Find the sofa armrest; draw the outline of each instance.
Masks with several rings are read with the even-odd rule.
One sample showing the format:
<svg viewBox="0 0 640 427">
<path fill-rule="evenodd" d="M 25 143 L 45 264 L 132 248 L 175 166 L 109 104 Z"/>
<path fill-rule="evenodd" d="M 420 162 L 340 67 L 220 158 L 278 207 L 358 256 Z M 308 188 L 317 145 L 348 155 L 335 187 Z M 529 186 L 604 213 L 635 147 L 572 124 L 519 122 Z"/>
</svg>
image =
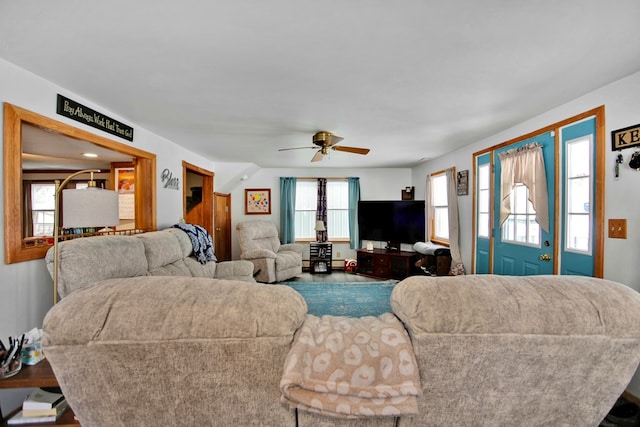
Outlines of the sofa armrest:
<svg viewBox="0 0 640 427">
<path fill-rule="evenodd" d="M 253 276 L 254 265 L 250 261 L 240 260 L 234 261 L 226 261 L 217 263 L 216 268 L 215 277 L 220 279 L 231 278 L 237 279 L 245 277 L 251 281 L 254 281 Z"/>
<path fill-rule="evenodd" d="M 276 259 L 276 253 L 270 250 L 266 249 L 254 249 L 252 250 L 245 251 L 241 253 L 241 258 L 245 260 L 268 258 Z"/>
<path fill-rule="evenodd" d="M 302 256 L 305 247 L 304 245 L 295 243 L 292 243 L 288 244 L 282 244 L 279 249 L 279 251 L 292 251 L 298 253 Z"/>
</svg>

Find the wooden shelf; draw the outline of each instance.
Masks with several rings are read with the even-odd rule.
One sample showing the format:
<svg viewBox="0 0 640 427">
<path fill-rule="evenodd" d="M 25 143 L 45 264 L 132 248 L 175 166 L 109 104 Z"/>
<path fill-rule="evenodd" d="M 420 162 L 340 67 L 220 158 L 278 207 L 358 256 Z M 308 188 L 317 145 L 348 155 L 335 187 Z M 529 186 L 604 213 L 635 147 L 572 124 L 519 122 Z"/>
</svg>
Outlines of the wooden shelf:
<svg viewBox="0 0 640 427">
<path fill-rule="evenodd" d="M 48 360 L 45 359 L 35 365 L 23 365 L 19 373 L 9 378 L 0 379 L 0 389 L 34 388 L 43 387 L 58 387 L 59 385 Z M 26 426 L 34 426 L 38 425 L 45 426 L 79 426 L 80 424 L 75 418 L 73 411 L 69 407 L 55 423 L 29 424 L 23 424 Z M 9 418 L 19 411 L 20 407 L 10 413 L 6 418 Z M 0 416 L 1 426 L 7 426 L 6 421 Z"/>
<path fill-rule="evenodd" d="M 321 243 L 319 242 L 310 243 L 310 272 L 312 273 L 331 274 L 332 270 L 332 243 L 326 242 Z"/>
</svg>

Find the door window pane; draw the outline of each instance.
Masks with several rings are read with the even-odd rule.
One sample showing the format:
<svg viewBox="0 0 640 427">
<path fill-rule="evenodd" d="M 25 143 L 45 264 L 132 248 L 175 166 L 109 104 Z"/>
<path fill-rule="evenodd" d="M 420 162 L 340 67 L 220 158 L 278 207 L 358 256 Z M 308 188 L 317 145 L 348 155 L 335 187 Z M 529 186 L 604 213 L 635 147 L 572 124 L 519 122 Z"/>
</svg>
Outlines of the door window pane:
<svg viewBox="0 0 640 427">
<path fill-rule="evenodd" d="M 565 235 L 565 250 L 589 253 L 591 248 L 592 198 L 592 188 L 593 188 L 591 151 L 592 137 L 588 136 L 567 142 L 566 151 L 566 176 L 565 180 L 566 196 L 566 212 L 564 220 L 566 224 Z"/>
<path fill-rule="evenodd" d="M 477 227 L 478 237 L 483 238 L 489 238 L 490 228 L 489 220 L 490 222 L 490 183 L 489 179 L 490 175 L 490 169 L 489 164 L 484 164 L 479 166 L 477 171 L 478 177 L 478 210 Z"/>
<path fill-rule="evenodd" d="M 582 215 L 569 215 L 567 223 L 567 247 L 574 250 L 589 252 L 590 219 L 590 215 Z"/>
<path fill-rule="evenodd" d="M 528 198 L 528 188 L 521 183 L 517 183 L 510 196 L 511 208 L 511 214 L 505 221 L 502 226 L 502 241 L 515 244 L 521 244 L 531 246 L 540 246 L 540 228 L 535 219 L 536 212 Z"/>
</svg>

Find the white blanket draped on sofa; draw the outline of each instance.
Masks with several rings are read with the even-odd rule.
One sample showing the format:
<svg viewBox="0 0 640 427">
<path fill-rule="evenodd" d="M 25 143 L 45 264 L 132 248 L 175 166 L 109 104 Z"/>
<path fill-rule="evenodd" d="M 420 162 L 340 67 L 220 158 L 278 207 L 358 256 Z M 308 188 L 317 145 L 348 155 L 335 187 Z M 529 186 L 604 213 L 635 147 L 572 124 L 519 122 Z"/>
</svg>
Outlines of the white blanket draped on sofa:
<svg viewBox="0 0 640 427">
<path fill-rule="evenodd" d="M 348 317 L 307 315 L 306 320 L 297 333 L 286 361 L 280 386 L 282 393 L 282 401 L 298 409 L 339 418 L 353 418 L 367 416 L 394 416 L 417 413 L 416 397 L 421 393 L 418 368 L 409 337 L 400 321 L 392 313 L 386 313 L 378 317 L 352 318 Z"/>
</svg>

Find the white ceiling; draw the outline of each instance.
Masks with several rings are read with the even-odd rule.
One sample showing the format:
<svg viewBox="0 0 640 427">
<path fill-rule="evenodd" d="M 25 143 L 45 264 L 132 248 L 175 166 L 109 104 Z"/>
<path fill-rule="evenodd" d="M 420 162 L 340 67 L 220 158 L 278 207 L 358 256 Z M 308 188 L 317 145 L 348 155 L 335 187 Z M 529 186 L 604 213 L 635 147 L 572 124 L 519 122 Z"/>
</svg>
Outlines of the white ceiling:
<svg viewBox="0 0 640 427">
<path fill-rule="evenodd" d="M 545 0 L 529 1 L 507 0 L 362 0 L 182 1 L 0 0 L 0 57 L 64 87 L 69 98 L 76 94 L 134 123 L 216 161 L 252 162 L 262 167 L 408 167 L 479 140 L 625 76 L 640 70 L 640 0 Z M 312 134 L 323 129 L 344 137 L 340 145 L 372 148 L 367 156 L 334 151 L 321 162 L 310 164 L 313 150 L 276 151 L 280 148 L 311 146 Z"/>
</svg>

